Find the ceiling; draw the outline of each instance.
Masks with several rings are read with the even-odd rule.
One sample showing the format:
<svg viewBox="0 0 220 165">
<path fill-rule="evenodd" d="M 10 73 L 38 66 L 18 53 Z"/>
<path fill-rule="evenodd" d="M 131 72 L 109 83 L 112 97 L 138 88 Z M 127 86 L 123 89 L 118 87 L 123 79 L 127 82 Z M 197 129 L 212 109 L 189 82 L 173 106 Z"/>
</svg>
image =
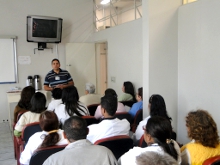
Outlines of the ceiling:
<svg viewBox="0 0 220 165">
<path fill-rule="evenodd" d="M 121 8 L 129 6 L 134 5 L 134 0 L 112 0 L 113 5 L 116 7 Z M 103 5 L 102 5 L 99 3 L 103 0 L 95 0 L 96 4 L 98 7 L 102 7 Z M 142 0 L 136 0 L 137 4 L 138 3 Z M 110 4 L 108 4 L 104 5 L 104 6 L 108 6 Z"/>
</svg>

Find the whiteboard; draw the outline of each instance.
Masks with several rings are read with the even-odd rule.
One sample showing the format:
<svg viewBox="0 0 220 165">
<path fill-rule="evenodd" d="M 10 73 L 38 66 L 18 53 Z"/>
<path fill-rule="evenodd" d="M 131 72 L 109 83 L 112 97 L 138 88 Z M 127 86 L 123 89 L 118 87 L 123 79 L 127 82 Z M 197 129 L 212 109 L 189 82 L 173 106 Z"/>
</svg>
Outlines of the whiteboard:
<svg viewBox="0 0 220 165">
<path fill-rule="evenodd" d="M 1 70 L 0 79 L 0 84 L 12 83 L 16 83 L 18 82 L 17 73 L 17 64 L 16 47 L 16 36 L 0 36 L 0 72 Z"/>
</svg>

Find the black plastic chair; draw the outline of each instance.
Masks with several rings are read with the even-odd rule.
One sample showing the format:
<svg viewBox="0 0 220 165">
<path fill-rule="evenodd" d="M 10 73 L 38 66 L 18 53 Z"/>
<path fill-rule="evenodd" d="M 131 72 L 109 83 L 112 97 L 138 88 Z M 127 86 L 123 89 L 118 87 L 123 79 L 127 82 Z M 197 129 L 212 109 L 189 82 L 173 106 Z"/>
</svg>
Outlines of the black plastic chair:
<svg viewBox="0 0 220 165">
<path fill-rule="evenodd" d="M 30 161 L 29 165 L 42 165 L 47 158 L 51 155 L 62 150 L 67 146 L 65 145 L 55 145 L 57 146 L 53 146 L 44 148 L 37 149 L 32 156 L 30 160 Z"/>
<path fill-rule="evenodd" d="M 133 101 L 119 101 L 125 106 L 132 107 L 133 104 L 137 102 Z"/>
<path fill-rule="evenodd" d="M 91 104 L 93 105 L 88 105 L 87 107 L 91 116 L 94 116 L 95 112 L 97 108 L 100 104 Z"/>
<path fill-rule="evenodd" d="M 82 118 L 86 120 L 87 124 L 87 126 L 92 125 L 90 124 L 95 124 L 99 123 L 100 120 L 97 119 L 93 116 L 82 116 Z"/>
<path fill-rule="evenodd" d="M 134 132 L 135 132 L 137 127 L 139 123 L 139 122 L 143 120 L 143 110 L 141 109 L 137 111 L 135 116 L 134 117 L 131 127 L 131 131 Z"/>
<path fill-rule="evenodd" d="M 106 147 L 111 150 L 117 160 L 125 153 L 128 151 L 129 151 L 129 149 L 133 148 L 133 141 L 129 136 L 125 135 L 120 135 L 118 136 L 114 136 L 106 138 L 101 139 L 95 142 L 94 144 L 97 145 L 101 145 Z"/>
</svg>

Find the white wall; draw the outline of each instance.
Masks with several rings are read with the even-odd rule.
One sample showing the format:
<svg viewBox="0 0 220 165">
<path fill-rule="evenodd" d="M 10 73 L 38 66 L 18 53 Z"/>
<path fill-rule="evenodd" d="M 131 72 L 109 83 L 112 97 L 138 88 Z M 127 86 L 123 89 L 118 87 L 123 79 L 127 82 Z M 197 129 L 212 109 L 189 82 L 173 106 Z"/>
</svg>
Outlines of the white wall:
<svg viewBox="0 0 220 165">
<path fill-rule="evenodd" d="M 173 119 L 172 125 L 175 131 L 177 127 L 177 69 L 178 39 L 178 7 L 182 4 L 182 0 L 149 0 L 149 52 L 149 95 L 156 94 L 160 94 L 165 100 L 167 108 L 168 113 Z M 149 100 L 146 98 L 145 103 Z"/>
<path fill-rule="evenodd" d="M 17 42 L 17 56 L 30 56 L 31 60 L 31 65 L 18 65 L 19 84 L 0 84 L 0 108 L 1 106 L 0 115 L 0 123 L 4 119 L 8 119 L 8 114 L 6 92 L 11 87 L 18 86 L 23 88 L 28 75 L 32 75 L 39 74 L 41 78 L 42 85 L 46 74 L 51 68 L 50 63 L 52 59 L 57 57 L 54 44 L 48 44 L 48 47 L 53 47 L 54 49 L 52 54 L 51 50 L 37 51 L 35 55 L 33 49 L 37 47 L 37 43 L 28 43 L 26 40 L 26 19 L 27 15 L 41 15 L 59 17 L 63 18 L 63 33 L 62 42 L 58 46 L 58 50 L 59 56 L 61 63 L 61 67 L 65 69 L 65 43 L 72 42 L 85 42 L 90 35 L 93 31 L 93 23 L 92 25 L 93 17 L 93 5 L 91 0 L 71 0 L 73 1 L 66 0 L 62 1 L 54 0 L 46 0 L 31 1 L 27 0 L 17 1 L 10 1 L 0 0 L 0 23 L 1 21 L 0 35 L 15 35 L 18 37 Z M 2 71 L 4 73 L 7 71 Z"/>
<path fill-rule="evenodd" d="M 220 59 L 220 39 L 219 41 L 220 35 L 220 17 L 219 19 L 220 12 L 219 8 L 220 4 L 220 0 L 201 0 L 199 1 L 182 6 L 179 10 L 179 39 L 178 43 L 179 47 L 178 68 L 178 134 L 180 135 L 178 138 L 180 142 L 185 143 L 189 141 L 187 137 L 186 129 L 185 124 L 185 117 L 189 111 L 194 110 L 201 108 L 209 111 L 212 116 L 216 122 L 220 129 L 220 119 L 219 110 L 220 104 L 219 100 L 220 96 L 220 90 L 219 86 L 220 82 L 220 75 L 219 73 L 220 67 L 219 63 Z"/>
<path fill-rule="evenodd" d="M 124 81 L 130 81 L 135 85 L 136 90 L 143 85 L 142 81 L 143 81 L 142 77 L 143 73 L 142 62 L 143 58 L 142 53 L 142 19 L 137 20 L 125 23 L 112 28 L 107 29 L 96 33 L 92 36 L 91 41 L 92 42 L 107 41 L 108 45 L 107 61 L 108 81 L 108 87 L 115 89 L 118 95 L 123 94 L 121 89 Z M 111 77 L 116 77 L 116 83 L 110 81 Z"/>
</svg>

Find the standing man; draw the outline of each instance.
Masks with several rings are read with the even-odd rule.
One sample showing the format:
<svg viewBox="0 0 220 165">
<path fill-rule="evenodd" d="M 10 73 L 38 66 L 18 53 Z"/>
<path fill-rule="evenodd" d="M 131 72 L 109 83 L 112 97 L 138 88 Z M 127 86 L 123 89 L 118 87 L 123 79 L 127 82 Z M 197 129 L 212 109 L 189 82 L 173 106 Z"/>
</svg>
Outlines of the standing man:
<svg viewBox="0 0 220 165">
<path fill-rule="evenodd" d="M 62 89 L 67 87 L 70 86 L 74 85 L 74 83 L 71 76 L 68 71 L 61 69 L 60 68 L 60 61 L 57 59 L 53 59 L 51 63 L 53 69 L 46 75 L 44 83 L 44 90 L 48 91 L 52 91 L 55 88 L 60 88 Z"/>
</svg>

